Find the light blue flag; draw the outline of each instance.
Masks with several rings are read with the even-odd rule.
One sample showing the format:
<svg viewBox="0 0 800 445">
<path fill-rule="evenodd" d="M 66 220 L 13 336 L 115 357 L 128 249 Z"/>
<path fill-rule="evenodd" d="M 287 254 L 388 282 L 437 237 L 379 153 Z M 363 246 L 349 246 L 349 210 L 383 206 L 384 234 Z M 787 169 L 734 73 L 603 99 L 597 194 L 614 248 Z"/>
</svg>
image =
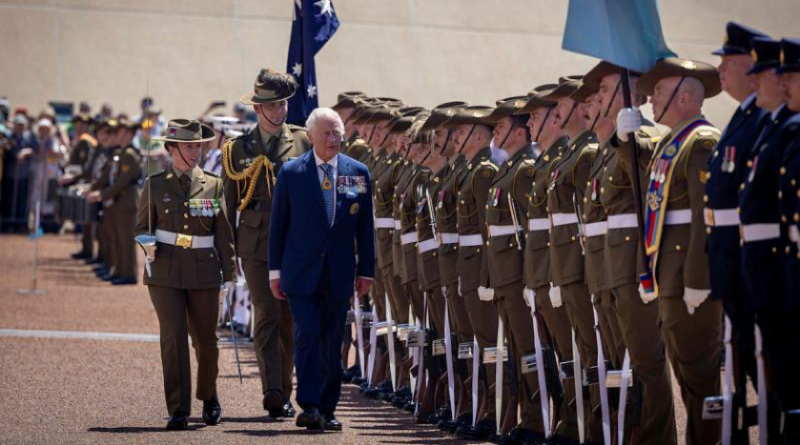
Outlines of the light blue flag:
<svg viewBox="0 0 800 445">
<path fill-rule="evenodd" d="M 663 36 L 656 0 L 570 0 L 566 25 L 562 46 L 566 50 L 598 58 L 622 67 L 641 72 L 649 70 L 659 59 L 676 56 L 667 46 Z"/>
</svg>

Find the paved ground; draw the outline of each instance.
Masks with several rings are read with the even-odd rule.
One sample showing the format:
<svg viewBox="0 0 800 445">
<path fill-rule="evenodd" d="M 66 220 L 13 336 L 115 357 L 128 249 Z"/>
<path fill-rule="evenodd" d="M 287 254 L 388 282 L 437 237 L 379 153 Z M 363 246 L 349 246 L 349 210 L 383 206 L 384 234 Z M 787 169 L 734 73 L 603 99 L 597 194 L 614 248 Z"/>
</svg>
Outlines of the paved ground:
<svg viewBox="0 0 800 445">
<path fill-rule="evenodd" d="M 224 410 L 223 424 L 207 428 L 199 417 L 201 402 L 194 403 L 191 432 L 167 432 L 162 429 L 166 419 L 157 337 L 157 320 L 144 286 L 112 287 L 95 279 L 89 267 L 68 258 L 79 247 L 73 236 L 46 236 L 40 243 L 39 287 L 48 290 L 46 295 L 18 296 L 16 289 L 31 287 L 32 242 L 25 237 L 0 236 L 0 400 L 3 421 L 0 430 L 0 444 L 126 444 L 197 443 L 244 444 L 257 443 L 439 444 L 460 443 L 430 427 L 414 425 L 412 416 L 382 403 L 363 399 L 353 386 L 345 386 L 338 415 L 346 427 L 342 433 L 311 434 L 296 428 L 291 421 L 271 422 L 260 407 L 261 395 L 255 358 L 249 345 L 242 349 L 244 384 L 238 383 L 233 352 L 230 343 L 221 343 L 219 391 Z M 681 434 L 686 420 L 676 392 L 679 430 Z M 114 336 L 107 333 L 142 334 L 134 336 Z"/>
</svg>

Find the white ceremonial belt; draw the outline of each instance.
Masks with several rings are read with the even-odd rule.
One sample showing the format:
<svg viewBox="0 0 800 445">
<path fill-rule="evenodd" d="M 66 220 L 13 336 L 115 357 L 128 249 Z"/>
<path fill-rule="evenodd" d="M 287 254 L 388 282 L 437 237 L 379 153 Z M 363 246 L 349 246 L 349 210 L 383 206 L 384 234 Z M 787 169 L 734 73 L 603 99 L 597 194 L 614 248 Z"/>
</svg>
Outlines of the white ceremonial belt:
<svg viewBox="0 0 800 445">
<path fill-rule="evenodd" d="M 376 218 L 375 221 L 375 228 L 380 229 L 393 229 L 394 227 L 394 222 L 393 218 L 389 218 L 383 217 L 385 218 Z"/>
<path fill-rule="evenodd" d="M 463 235 L 459 236 L 459 245 L 462 247 L 466 247 L 481 246 L 483 243 L 482 235 L 480 233 L 476 234 L 468 235 Z"/>
<path fill-rule="evenodd" d="M 431 238 L 431 239 L 426 240 L 419 243 L 418 247 L 419 251 L 420 254 L 432 250 L 436 249 L 439 247 L 439 243 L 435 238 Z"/>
<path fill-rule="evenodd" d="M 692 213 L 691 209 L 684 209 L 680 210 L 667 211 L 665 217 L 664 224 L 669 225 L 675 225 L 690 224 L 692 219 Z"/>
<path fill-rule="evenodd" d="M 638 227 L 636 213 L 627 213 L 625 214 L 613 215 L 609 215 L 607 222 L 608 223 L 607 228 L 609 229 L 613 229 L 634 228 Z"/>
<path fill-rule="evenodd" d="M 204 236 L 200 236 L 176 233 L 164 230 L 157 229 L 155 234 L 158 242 L 185 248 L 189 249 L 210 248 L 214 248 L 214 235 Z"/>
<path fill-rule="evenodd" d="M 555 213 L 551 215 L 553 227 L 558 226 L 573 224 L 578 224 L 578 216 L 574 213 Z"/>
<path fill-rule="evenodd" d="M 441 233 L 440 236 L 441 244 L 454 244 L 459 242 L 459 237 L 458 233 Z"/>
<path fill-rule="evenodd" d="M 800 229 L 795 225 L 793 225 L 789 227 L 789 237 L 791 241 L 796 242 L 800 241 Z"/>
<path fill-rule="evenodd" d="M 394 219 L 393 222 L 395 231 L 396 230 L 401 230 L 402 224 L 401 220 L 397 219 Z"/>
<path fill-rule="evenodd" d="M 536 231 L 549 230 L 550 226 L 550 222 L 549 222 L 548 218 L 536 218 L 528 220 L 528 231 Z"/>
<path fill-rule="evenodd" d="M 405 245 L 417 242 L 418 240 L 418 236 L 417 232 L 410 232 L 405 234 L 401 234 L 401 245 Z"/>
<path fill-rule="evenodd" d="M 739 215 L 736 208 L 728 209 L 714 209 L 704 208 L 704 216 L 705 224 L 710 227 L 736 226 L 740 225 Z"/>
<path fill-rule="evenodd" d="M 776 239 L 780 237 L 780 227 L 778 223 L 758 223 L 754 224 L 745 224 L 740 226 L 742 238 L 744 242 L 752 242 Z"/>
<path fill-rule="evenodd" d="M 584 226 L 585 237 L 593 237 L 595 236 L 606 235 L 608 226 L 607 221 L 601 221 L 597 222 L 589 223 Z"/>
<path fill-rule="evenodd" d="M 516 231 L 515 227 L 512 225 L 490 225 L 488 228 L 490 237 L 496 237 L 509 235 L 513 235 Z"/>
</svg>

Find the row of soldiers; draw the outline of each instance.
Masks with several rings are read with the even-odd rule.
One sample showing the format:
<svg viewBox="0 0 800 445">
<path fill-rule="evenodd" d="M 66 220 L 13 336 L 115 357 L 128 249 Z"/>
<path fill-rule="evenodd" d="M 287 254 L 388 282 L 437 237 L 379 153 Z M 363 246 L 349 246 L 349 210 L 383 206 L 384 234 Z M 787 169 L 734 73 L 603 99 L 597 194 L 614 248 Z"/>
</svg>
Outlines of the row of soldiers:
<svg viewBox="0 0 800 445">
<path fill-rule="evenodd" d="M 133 239 L 135 220 L 139 198 L 139 184 L 142 173 L 141 153 L 133 145 L 134 138 L 141 125 L 124 117 L 96 121 L 89 114 L 77 114 L 72 120 L 77 142 L 72 150 L 63 176 L 58 182 L 67 189 L 64 194 L 74 200 L 84 200 L 88 204 L 78 206 L 80 215 L 75 218 L 81 228 L 81 250 L 71 256 L 75 259 L 80 259 L 94 265 L 94 270 L 98 277 L 115 285 L 136 285 L 138 271 L 135 243 Z M 95 239 L 98 247 L 95 254 Z"/>
<path fill-rule="evenodd" d="M 583 76 L 566 76 L 522 95 L 499 100 L 494 107 L 448 102 L 428 111 L 391 98 L 373 98 L 358 92 L 342 93 L 334 106 L 346 124 L 344 153 L 368 165 L 373 183 L 377 259 L 376 280 L 371 300 L 375 317 L 403 326 L 425 326 L 431 341 L 453 334 L 448 349 L 474 350 L 463 357 L 474 361 L 443 359 L 430 340 L 423 357 L 391 339 L 371 345 L 384 350 L 370 379 L 344 376 L 361 385 L 364 393 L 415 410 L 419 423 L 434 423 L 464 438 L 510 443 L 580 442 L 677 443 L 670 368 L 676 377 L 687 416 L 686 444 L 748 443 L 748 428 L 758 420 L 763 444 L 797 441 L 799 397 L 791 371 L 797 369 L 796 333 L 798 260 L 798 140 L 800 101 L 800 40 L 775 40 L 741 24 L 728 23 L 719 69 L 701 61 L 665 58 L 646 73 L 630 72 L 603 60 Z M 724 90 L 741 104 L 724 133 L 704 119 L 703 102 Z M 752 416 L 745 402 L 748 375 L 759 393 L 759 416 Z M 725 394 L 720 398 L 723 306 L 726 319 Z M 650 97 L 656 123 L 668 128 L 664 135 L 638 111 Z M 410 383 L 430 377 L 412 391 Z M 399 376 L 388 378 L 398 361 Z M 406 404 L 414 391 L 417 404 Z"/>
</svg>

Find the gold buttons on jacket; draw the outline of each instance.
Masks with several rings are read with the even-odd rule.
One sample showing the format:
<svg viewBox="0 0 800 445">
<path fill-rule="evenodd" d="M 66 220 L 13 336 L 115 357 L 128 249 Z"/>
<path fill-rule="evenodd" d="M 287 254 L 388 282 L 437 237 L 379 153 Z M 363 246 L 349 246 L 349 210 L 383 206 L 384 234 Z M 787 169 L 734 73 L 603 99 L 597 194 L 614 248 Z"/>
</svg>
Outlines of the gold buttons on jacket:
<svg viewBox="0 0 800 445">
<path fill-rule="evenodd" d="M 188 213 L 184 213 L 184 215 L 183 215 L 185 219 L 188 219 L 189 216 Z"/>
<path fill-rule="evenodd" d="M 625 241 L 630 241 L 630 236 L 626 236 L 625 239 Z"/>
<path fill-rule="evenodd" d="M 188 230 L 189 228 L 189 226 L 188 225 L 184 225 L 183 228 L 184 230 Z"/>
<path fill-rule="evenodd" d="M 707 203 L 709 198 L 708 199 L 708 195 L 704 195 L 703 198 L 703 202 L 706 203 Z"/>
<path fill-rule="evenodd" d="M 681 249 L 681 244 L 680 246 L 679 244 L 675 246 L 675 250 L 678 251 L 682 250 Z"/>
<path fill-rule="evenodd" d="M 165 209 L 165 214 L 168 214 L 169 213 L 169 209 Z"/>
</svg>

